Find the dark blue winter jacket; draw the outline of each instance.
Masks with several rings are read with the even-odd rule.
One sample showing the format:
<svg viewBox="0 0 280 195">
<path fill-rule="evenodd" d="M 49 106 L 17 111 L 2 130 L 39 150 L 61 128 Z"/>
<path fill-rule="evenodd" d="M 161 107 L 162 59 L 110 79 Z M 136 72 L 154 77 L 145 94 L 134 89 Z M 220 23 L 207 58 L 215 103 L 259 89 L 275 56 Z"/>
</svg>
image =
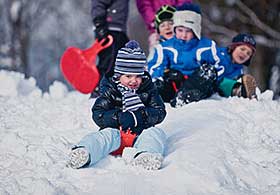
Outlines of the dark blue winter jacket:
<svg viewBox="0 0 280 195">
<path fill-rule="evenodd" d="M 233 63 L 231 55 L 231 53 L 229 53 L 229 51 L 227 47 L 221 47 L 217 48 L 217 53 L 219 57 L 220 60 L 218 68 L 220 69 L 218 77 L 218 80 L 222 80 L 224 78 L 233 79 L 235 80 L 239 78 L 243 73 L 243 66 L 244 65 L 240 64 Z"/>
<path fill-rule="evenodd" d="M 100 84 L 100 91 L 101 95 L 96 99 L 95 103 L 92 108 L 92 117 L 96 124 L 102 129 L 108 127 L 115 128 L 119 129 L 120 125 L 119 120 L 119 115 L 122 110 L 122 96 L 117 87 L 116 83 L 111 79 L 113 78 L 103 77 Z M 138 112 L 137 116 L 141 115 L 141 126 L 137 126 L 135 130 L 137 132 L 142 132 L 142 130 L 146 129 L 162 122 L 166 116 L 166 112 L 164 103 L 159 95 L 157 90 L 152 82 L 150 75 L 146 71 L 143 77 L 142 83 L 136 92 L 139 96 L 142 102 L 146 106 L 140 108 L 133 112 Z"/>
</svg>

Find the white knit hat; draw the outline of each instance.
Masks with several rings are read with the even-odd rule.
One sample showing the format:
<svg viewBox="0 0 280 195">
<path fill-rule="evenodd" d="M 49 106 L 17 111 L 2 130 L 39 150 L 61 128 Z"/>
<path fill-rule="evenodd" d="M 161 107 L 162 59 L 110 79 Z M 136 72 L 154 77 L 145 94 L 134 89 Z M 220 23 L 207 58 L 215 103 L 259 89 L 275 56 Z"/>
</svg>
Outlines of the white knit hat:
<svg viewBox="0 0 280 195">
<path fill-rule="evenodd" d="M 201 20 L 202 20 L 201 16 L 200 9 L 197 5 L 191 4 L 184 4 L 180 7 L 178 7 L 174 14 L 173 18 L 174 24 L 173 23 L 173 28 L 175 28 L 179 26 L 183 26 L 189 28 L 194 32 L 195 36 L 199 39 L 201 38 Z"/>
</svg>

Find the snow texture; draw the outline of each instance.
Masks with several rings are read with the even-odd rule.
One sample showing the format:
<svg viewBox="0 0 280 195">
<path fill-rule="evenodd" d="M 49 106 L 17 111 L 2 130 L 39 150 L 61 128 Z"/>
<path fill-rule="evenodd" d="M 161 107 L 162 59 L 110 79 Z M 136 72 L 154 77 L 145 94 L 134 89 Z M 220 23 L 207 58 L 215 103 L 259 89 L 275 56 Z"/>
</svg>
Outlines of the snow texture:
<svg viewBox="0 0 280 195">
<path fill-rule="evenodd" d="M 224 195 L 280 195 L 280 102 L 271 100 L 273 95 L 271 91 L 259 92 L 259 100 L 250 100 L 242 98 L 221 98 L 217 94 L 206 100 L 190 104 L 180 108 L 172 108 L 166 104 L 168 114 L 164 122 L 159 125 L 169 135 L 163 163 L 163 168 L 157 171 L 147 171 L 130 165 L 126 165 L 121 157 L 108 156 L 93 167 L 75 170 L 66 166 L 70 147 L 87 134 L 99 130 L 91 118 L 91 107 L 96 99 L 89 99 L 89 95 L 84 95 L 74 91 L 69 92 L 64 84 L 55 81 L 50 87 L 49 93 L 43 93 L 36 85 L 36 81 L 32 78 L 26 80 L 21 73 L 0 71 L 0 194 L 65 194 L 74 195 L 78 194 L 123 195 Z"/>
</svg>

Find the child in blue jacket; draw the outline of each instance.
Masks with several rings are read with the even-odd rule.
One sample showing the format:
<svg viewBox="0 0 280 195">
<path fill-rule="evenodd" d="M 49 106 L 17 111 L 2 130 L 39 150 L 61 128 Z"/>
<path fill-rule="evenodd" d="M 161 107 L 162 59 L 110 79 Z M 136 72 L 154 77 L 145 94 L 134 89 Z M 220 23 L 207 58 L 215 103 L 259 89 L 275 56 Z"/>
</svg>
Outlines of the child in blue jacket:
<svg viewBox="0 0 280 195">
<path fill-rule="evenodd" d="M 157 34 L 159 37 L 158 42 L 153 44 L 154 46 L 150 48 L 149 52 L 148 61 L 149 61 L 153 58 L 157 47 L 161 47 L 160 46 L 159 44 L 164 42 L 167 40 L 172 38 L 174 34 L 173 29 L 173 16 L 175 11 L 176 11 L 175 7 L 173 7 L 169 5 L 162 5 L 155 15 L 155 21 L 154 21 Z M 170 91 L 173 92 L 173 90 L 172 85 L 170 85 L 166 84 L 160 92 L 160 94 L 164 102 L 169 102 L 171 97 L 174 97 L 174 94 L 170 93 Z"/>
<path fill-rule="evenodd" d="M 176 107 L 181 105 L 206 98 L 210 96 L 215 92 L 214 88 L 216 80 L 216 72 L 214 65 L 219 62 L 219 58 L 217 55 L 216 43 L 212 40 L 201 36 L 201 13 L 200 8 L 198 5 L 186 3 L 176 8 L 173 19 L 174 23 L 173 26 L 173 30 L 175 34 L 172 38 L 162 43 L 156 47 L 153 58 L 148 63 L 148 69 L 162 97 L 165 97 L 167 86 L 173 85 L 169 93 L 170 97 L 163 99 L 167 102 L 170 102 L 172 106 Z"/>
<path fill-rule="evenodd" d="M 237 96 L 247 98 L 252 98 L 256 97 L 256 89 L 257 85 L 254 77 L 248 74 L 244 74 L 243 70 L 244 66 L 249 66 L 253 55 L 256 49 L 256 42 L 253 36 L 245 33 L 242 33 L 237 35 L 233 38 L 232 43 L 227 47 L 223 47 L 218 49 L 218 54 L 220 59 L 219 66 L 220 69 L 218 77 L 219 82 L 218 87 L 219 94 L 226 97 L 233 96 Z"/>
<path fill-rule="evenodd" d="M 139 45 L 136 41 L 129 41 L 124 48 L 121 48 L 118 52 L 116 59 L 114 71 L 114 75 L 110 77 L 105 76 L 102 80 L 100 86 L 101 95 L 96 100 L 92 108 L 92 117 L 94 121 L 101 129 L 101 131 L 91 133 L 83 138 L 72 150 L 70 157 L 70 166 L 73 168 L 80 168 L 93 165 L 111 153 L 117 150 L 121 144 L 121 131 L 125 131 L 129 130 L 136 135 L 133 146 L 124 149 L 123 156 L 127 163 L 131 163 L 134 165 L 139 165 L 149 170 L 159 169 L 161 166 L 166 138 L 165 133 L 160 129 L 154 126 L 163 121 L 166 115 L 165 106 L 154 85 L 148 72 L 144 71 L 146 66 L 146 57 Z"/>
</svg>

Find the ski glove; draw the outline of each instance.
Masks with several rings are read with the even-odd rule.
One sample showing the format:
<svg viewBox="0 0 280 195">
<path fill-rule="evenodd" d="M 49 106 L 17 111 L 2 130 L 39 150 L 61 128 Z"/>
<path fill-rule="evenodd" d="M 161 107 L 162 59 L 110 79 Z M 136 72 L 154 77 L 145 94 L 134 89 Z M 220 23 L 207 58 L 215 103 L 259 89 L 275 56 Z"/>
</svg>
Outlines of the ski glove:
<svg viewBox="0 0 280 195">
<path fill-rule="evenodd" d="M 107 37 L 109 33 L 108 29 L 108 25 L 106 21 L 106 17 L 98 17 L 94 19 L 93 22 L 96 28 L 94 32 L 95 32 L 95 38 L 99 39 L 97 40 L 99 41 Z"/>
<path fill-rule="evenodd" d="M 209 64 L 202 64 L 198 70 L 198 74 L 201 75 L 199 76 L 207 80 L 209 80 L 216 81 L 217 79 L 217 72 L 214 66 Z"/>
<path fill-rule="evenodd" d="M 165 90 L 164 89 L 164 81 L 160 80 L 161 79 L 156 79 L 154 82 L 154 84 L 159 91 Z"/>
<path fill-rule="evenodd" d="M 168 82 L 174 82 L 172 81 L 180 83 L 184 81 L 184 76 L 180 71 L 173 69 L 169 69 L 164 75 L 165 80 Z"/>
<path fill-rule="evenodd" d="M 119 123 L 121 127 L 122 125 L 122 130 L 124 131 L 128 131 L 126 130 L 130 129 L 135 126 L 135 121 L 132 113 L 128 111 L 124 112 L 121 112 L 119 115 Z"/>
<path fill-rule="evenodd" d="M 141 109 L 136 110 L 138 111 L 132 111 L 120 112 L 119 115 L 119 123 L 122 128 L 123 131 L 128 131 L 126 130 L 130 129 L 132 133 L 136 133 L 138 135 L 141 133 L 144 127 L 143 126 L 144 123 L 143 122 L 142 112 Z"/>
</svg>

